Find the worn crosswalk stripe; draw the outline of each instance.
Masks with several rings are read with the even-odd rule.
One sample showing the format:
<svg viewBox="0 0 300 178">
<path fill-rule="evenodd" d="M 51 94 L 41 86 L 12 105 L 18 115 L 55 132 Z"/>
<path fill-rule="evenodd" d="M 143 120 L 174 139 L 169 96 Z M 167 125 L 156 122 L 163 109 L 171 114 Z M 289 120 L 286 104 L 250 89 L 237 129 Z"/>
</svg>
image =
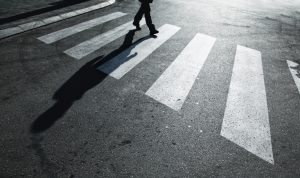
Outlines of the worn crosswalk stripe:
<svg viewBox="0 0 300 178">
<path fill-rule="evenodd" d="M 156 81 L 145 94 L 177 111 L 180 110 L 189 92 L 193 85 L 195 80 L 207 58 L 214 44 L 216 39 L 212 37 L 202 34 L 197 34 L 181 53 Z"/>
<path fill-rule="evenodd" d="M 147 38 L 142 41 L 138 43 L 133 45 L 121 53 L 98 68 L 98 69 L 107 74 L 117 79 L 119 79 L 132 69 L 142 61 L 160 46 L 175 34 L 180 28 L 176 26 L 165 24 L 160 28 L 158 29 L 160 33 L 157 36 L 157 38 Z"/>
<path fill-rule="evenodd" d="M 65 53 L 72 57 L 77 58 L 75 59 L 80 59 L 88 55 L 104 46 L 109 43 L 125 35 L 130 30 L 135 28 L 132 24 L 133 20 L 122 25 L 102 34 L 96 36 L 91 39 L 81 43 L 63 52 Z M 143 19 L 140 23 L 141 26 L 145 24 L 145 20 Z"/>
<path fill-rule="evenodd" d="M 221 132 L 222 136 L 271 164 L 274 164 L 270 131 L 268 110 L 262 63 L 260 52 L 252 49 L 241 46 L 237 46 L 237 48 L 231 81 L 227 101 Z"/>
<path fill-rule="evenodd" d="M 107 15 L 90 20 L 61 30 L 45 35 L 38 38 L 40 40 L 47 44 L 50 44 L 67 37 L 83 31 L 96 26 L 104 23 L 118 18 L 127 15 L 124 13 L 120 12 L 116 12 Z"/>
<path fill-rule="evenodd" d="M 287 63 L 290 71 L 293 77 L 295 83 L 298 89 L 300 95 L 300 65 L 294 62 L 287 60 Z"/>
</svg>

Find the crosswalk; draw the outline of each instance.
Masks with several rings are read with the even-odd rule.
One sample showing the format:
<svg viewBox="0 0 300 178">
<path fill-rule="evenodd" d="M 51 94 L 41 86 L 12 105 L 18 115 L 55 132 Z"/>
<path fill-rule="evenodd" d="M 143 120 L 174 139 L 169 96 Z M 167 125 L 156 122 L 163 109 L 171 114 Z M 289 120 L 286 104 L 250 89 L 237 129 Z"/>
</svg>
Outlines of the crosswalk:
<svg viewBox="0 0 300 178">
<path fill-rule="evenodd" d="M 253 49 L 238 45 L 236 49 L 236 54 L 234 62 L 231 81 L 220 135 L 269 163 L 274 164 L 274 160 L 273 156 L 267 99 L 264 78 L 264 72 L 262 64 L 261 52 Z M 145 95 L 170 108 L 176 111 L 180 111 L 209 55 L 214 48 L 214 45 L 217 39 L 208 35 L 197 33 L 182 51 L 170 65 L 152 85 L 146 92 Z M 166 24 L 159 28 L 160 33 L 157 38 L 145 38 L 129 47 L 119 54 L 98 67 L 98 69 L 116 79 L 120 79 L 141 63 L 151 54 L 159 48 L 162 44 L 169 43 L 169 40 L 176 35 L 181 28 L 174 25 Z M 101 48 L 123 36 L 133 29 L 132 20 L 124 24 L 89 39 L 63 51 L 67 55 L 78 60 L 82 59 Z M 96 26 L 116 19 L 127 15 L 121 12 L 116 12 L 94 19 L 38 37 L 39 40 L 47 44 L 51 44 Z M 300 81 L 298 65 L 291 61 L 286 61 L 300 94 Z M 141 25 L 146 24 L 143 18 Z"/>
<path fill-rule="evenodd" d="M 129 48 L 120 54 L 103 65 L 99 67 L 99 70 L 117 79 L 119 79 L 127 73 L 132 69 L 144 59 L 170 38 L 181 28 L 175 26 L 166 24 L 167 25 L 165 25 L 158 29 L 160 31 L 160 35 L 156 39 L 152 38 L 150 38 L 136 45 L 133 45 Z M 130 58 L 132 55 L 137 54 L 136 56 Z M 131 59 L 129 61 L 128 58 L 129 58 Z"/>
<path fill-rule="evenodd" d="M 288 60 L 287 62 L 288 66 L 293 78 L 296 85 L 298 89 L 298 90 L 300 94 L 300 65 L 294 62 Z"/>
<path fill-rule="evenodd" d="M 61 30 L 48 34 L 38 38 L 40 40 L 47 44 L 50 44 L 67 37 L 83 31 L 96 26 L 112 20 L 116 19 L 125 15 L 127 14 L 121 12 L 117 12 L 115 13 L 109 14 L 105 16 L 102 16 L 98 18 L 87 21 Z"/>
<path fill-rule="evenodd" d="M 152 86 L 145 94 L 164 104 L 177 111 L 180 110 L 186 98 L 204 63 L 207 58 L 210 51 L 216 39 L 202 34 L 197 34 L 170 66 Z"/>
<path fill-rule="evenodd" d="M 237 46 L 236 54 L 229 91 L 225 113 L 222 126 L 221 135 L 265 160 L 273 164 L 274 163 L 272 149 L 267 102 L 261 56 L 261 52 L 241 46 Z"/>
<path fill-rule="evenodd" d="M 98 35 L 87 41 L 81 43 L 63 52 L 65 53 L 72 57 L 77 58 L 75 59 L 80 59 L 88 55 L 104 46 L 113 41 L 125 35 L 128 31 L 132 29 L 132 22 L 134 21 L 130 21 L 105 33 Z M 145 23 L 144 19 L 141 23 L 141 26 L 145 24 Z"/>
</svg>

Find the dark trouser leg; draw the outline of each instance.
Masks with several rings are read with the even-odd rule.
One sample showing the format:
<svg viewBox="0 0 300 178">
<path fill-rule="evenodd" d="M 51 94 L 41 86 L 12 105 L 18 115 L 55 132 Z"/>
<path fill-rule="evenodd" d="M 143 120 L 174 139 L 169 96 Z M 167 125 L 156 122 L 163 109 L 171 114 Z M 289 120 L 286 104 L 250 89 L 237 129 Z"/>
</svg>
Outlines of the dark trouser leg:
<svg viewBox="0 0 300 178">
<path fill-rule="evenodd" d="M 151 11 L 150 6 L 149 4 L 142 4 L 144 10 L 145 18 L 146 23 L 150 31 L 151 31 L 155 30 L 155 26 L 153 25 L 151 16 L 150 11 Z"/>
<path fill-rule="evenodd" d="M 143 6 L 141 6 L 134 18 L 134 20 L 133 24 L 135 25 L 139 25 L 139 23 L 143 16 L 144 12 Z"/>
<path fill-rule="evenodd" d="M 150 10 L 149 10 L 145 12 L 145 17 L 146 23 L 150 31 L 151 31 L 155 30 L 155 26 L 153 25 L 152 20 L 150 13 Z"/>
</svg>

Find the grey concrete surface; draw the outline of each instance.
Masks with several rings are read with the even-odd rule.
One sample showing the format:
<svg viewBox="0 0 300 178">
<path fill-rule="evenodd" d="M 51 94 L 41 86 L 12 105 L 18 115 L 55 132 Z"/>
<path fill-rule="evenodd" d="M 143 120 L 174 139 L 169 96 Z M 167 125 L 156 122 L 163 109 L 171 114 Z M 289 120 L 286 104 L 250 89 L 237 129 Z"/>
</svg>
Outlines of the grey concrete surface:
<svg viewBox="0 0 300 178">
<path fill-rule="evenodd" d="M 179 26 L 181 30 L 122 78 L 117 80 L 94 69 L 92 64 L 99 63 L 123 51 L 122 44 L 129 44 L 123 36 L 80 60 L 76 60 L 63 53 L 67 49 L 130 21 L 138 9 L 138 0 L 124 0 L 104 9 L 95 11 L 15 36 L 0 40 L 0 119 L 0 177 L 166 177 L 300 177 L 300 95 L 287 66 L 286 59 L 300 63 L 300 21 L 299 2 L 291 0 L 287 1 L 255 0 L 250 2 L 243 0 L 226 1 L 218 0 L 209 1 L 199 0 L 154 0 L 152 7 L 153 21 L 157 27 L 167 24 Z M 270 164 L 221 136 L 220 132 L 224 115 L 237 44 L 261 51 L 269 115 L 274 163 Z M 216 41 L 193 86 L 179 113 L 145 95 L 146 92 L 191 40 L 197 32 L 215 37 Z M 38 37 L 117 11 L 129 14 L 128 15 L 89 29 L 49 45 L 37 40 Z M 149 35 L 146 25 L 131 38 L 135 41 Z M 40 124 L 38 130 L 35 124 Z"/>
</svg>

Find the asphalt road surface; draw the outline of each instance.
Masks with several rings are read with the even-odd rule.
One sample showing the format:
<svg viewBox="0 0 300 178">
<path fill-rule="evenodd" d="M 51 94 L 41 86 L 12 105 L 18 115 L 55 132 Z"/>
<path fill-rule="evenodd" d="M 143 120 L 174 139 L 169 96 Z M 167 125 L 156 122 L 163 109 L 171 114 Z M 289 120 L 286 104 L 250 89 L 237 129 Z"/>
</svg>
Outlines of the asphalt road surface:
<svg viewBox="0 0 300 178">
<path fill-rule="evenodd" d="M 150 37 L 148 27 L 144 24 L 141 31 L 133 31 L 132 20 L 139 7 L 138 0 L 124 0 L 107 7 L 7 38 L 0 40 L 0 177 L 163 177 L 300 177 L 300 3 L 295 0 L 280 1 L 276 0 L 235 0 L 228 2 L 220 0 L 156 0 L 151 4 L 153 21 L 160 33 L 155 37 Z"/>
</svg>

